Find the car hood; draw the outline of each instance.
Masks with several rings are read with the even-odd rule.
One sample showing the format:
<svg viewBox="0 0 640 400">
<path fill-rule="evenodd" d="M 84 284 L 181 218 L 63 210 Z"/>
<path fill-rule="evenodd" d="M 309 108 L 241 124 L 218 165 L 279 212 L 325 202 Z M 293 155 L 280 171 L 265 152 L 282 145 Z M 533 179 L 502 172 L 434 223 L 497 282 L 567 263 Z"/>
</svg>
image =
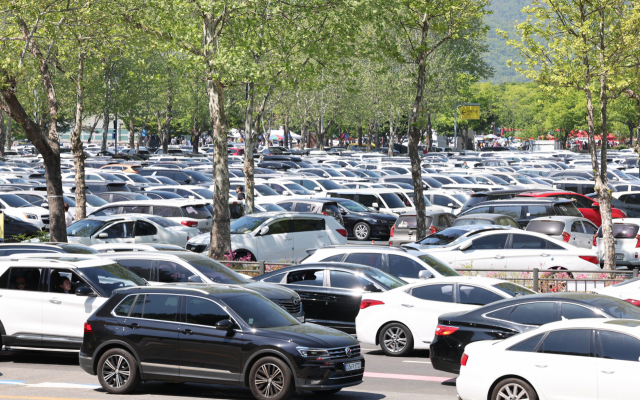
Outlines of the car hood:
<svg viewBox="0 0 640 400">
<path fill-rule="evenodd" d="M 343 332 L 330 328 L 309 323 L 276 328 L 264 328 L 259 330 L 261 335 L 284 340 L 292 340 L 295 344 L 307 347 L 326 348 L 333 348 L 351 346 L 360 344 L 355 338 Z"/>
<path fill-rule="evenodd" d="M 249 289 L 254 290 L 259 293 L 271 300 L 275 302 L 278 301 L 291 301 L 292 297 L 300 301 L 300 297 L 295 291 L 285 287 L 276 284 L 264 282 L 252 282 L 250 283 L 243 284 L 243 286 Z"/>
<path fill-rule="evenodd" d="M 210 242 L 210 233 L 205 233 L 194 237 L 188 241 L 188 244 L 192 244 L 196 245 L 201 244 L 209 244 Z"/>
<path fill-rule="evenodd" d="M 49 210 L 41 207 L 34 206 L 32 207 L 22 207 L 12 208 L 12 212 L 13 211 L 17 213 L 23 213 L 34 214 L 38 216 L 45 215 L 49 215 Z"/>
</svg>

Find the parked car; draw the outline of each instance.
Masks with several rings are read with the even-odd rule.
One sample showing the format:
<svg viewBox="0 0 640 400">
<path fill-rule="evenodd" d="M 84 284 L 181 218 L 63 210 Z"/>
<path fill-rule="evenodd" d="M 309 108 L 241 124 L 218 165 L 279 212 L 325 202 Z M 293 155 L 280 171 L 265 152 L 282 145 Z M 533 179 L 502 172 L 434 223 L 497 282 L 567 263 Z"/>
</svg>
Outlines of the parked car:
<svg viewBox="0 0 640 400">
<path fill-rule="evenodd" d="M 98 253 L 132 252 L 161 251 L 189 251 L 186 249 L 177 245 L 169 244 L 150 243 L 144 244 L 114 243 L 107 243 L 105 244 L 94 244 L 90 246 L 91 249 L 95 249 Z"/>
<path fill-rule="evenodd" d="M 262 282 L 279 284 L 297 292 L 301 296 L 307 321 L 327 326 L 350 333 L 355 333 L 355 320 L 360 308 L 360 302 L 363 295 L 368 292 L 381 292 L 404 286 L 406 282 L 375 268 L 347 263 L 308 263 L 284 268 L 258 276 L 254 279 Z"/>
<path fill-rule="evenodd" d="M 517 189 L 504 189 L 488 191 L 478 192 L 470 194 L 469 198 L 462 208 L 461 213 L 466 211 L 476 206 L 481 203 L 488 201 L 504 199 L 510 199 L 514 197 L 518 194 L 531 191 L 531 189 L 521 188 Z"/>
<path fill-rule="evenodd" d="M 430 248 L 436 248 L 445 246 L 462 241 L 469 237 L 490 231 L 512 229 L 511 227 L 508 227 L 496 225 L 465 225 L 461 226 L 454 226 L 429 235 L 422 239 L 416 242 L 403 244 L 401 247 L 406 249 L 417 250 L 422 250 Z"/>
<path fill-rule="evenodd" d="M 49 229 L 49 210 L 39 206 L 34 206 L 27 201 L 13 194 L 8 194 L 0 193 L 0 210 L 6 215 L 25 222 L 33 224 L 42 230 L 45 229 Z"/>
<path fill-rule="evenodd" d="M 503 200 L 487 201 L 460 214 L 462 216 L 477 214 L 502 214 L 511 217 L 523 228 L 534 218 L 550 216 L 566 216 L 583 217 L 572 200 L 550 198 L 546 199 L 530 198 L 532 199 L 517 198 Z"/>
<path fill-rule="evenodd" d="M 405 243 L 411 243 L 421 239 L 417 237 L 417 215 L 414 213 L 408 213 L 399 216 L 395 224 L 391 230 L 391 235 L 388 243 L 393 246 L 399 246 Z M 456 219 L 454 215 L 446 211 L 425 211 L 425 225 L 429 230 L 428 234 L 432 234 L 452 226 Z"/>
<path fill-rule="evenodd" d="M 295 199 L 280 201 L 275 204 L 290 212 L 295 212 L 319 214 L 326 215 L 334 217 L 341 226 L 344 226 L 344 222 L 340 210 L 338 209 L 337 202 L 332 199 Z"/>
<path fill-rule="evenodd" d="M 555 216 L 553 217 L 543 217 L 534 219 L 526 226 L 526 231 L 542 233 L 555 239 L 563 241 L 577 247 L 591 249 L 594 236 L 599 229 L 586 218 L 562 216 Z"/>
<path fill-rule="evenodd" d="M 78 350 L 82 342 L 82 325 L 97 309 L 109 299 L 116 288 L 122 288 L 147 285 L 144 280 L 109 260 L 102 260 L 93 256 L 75 255 L 71 257 L 67 254 L 40 254 L 31 255 L 21 254 L 19 259 L 0 258 L 0 320 L 2 324 L 2 344 L 7 350 L 13 347 L 56 350 Z M 65 278 L 69 280 L 68 293 L 64 292 L 61 284 Z"/>
<path fill-rule="evenodd" d="M 460 362 L 465 348 L 470 342 L 506 339 L 519 333 L 535 330 L 542 325 L 556 321 L 589 318 L 611 319 L 615 318 L 640 320 L 640 308 L 624 301 L 603 295 L 583 293 L 550 293 L 532 295 L 499 301 L 467 312 L 443 314 L 438 319 L 435 338 L 430 347 L 430 359 L 435 369 L 455 373 L 460 372 Z"/>
<path fill-rule="evenodd" d="M 614 216 L 614 218 L 622 218 L 626 217 L 635 218 L 640 218 L 640 192 L 634 191 L 636 192 L 613 192 L 611 202 L 612 200 L 612 206 L 624 213 L 625 215 L 621 217 L 619 216 Z"/>
<path fill-rule="evenodd" d="M 594 288 L 593 292 L 603 295 L 606 295 L 621 299 L 634 305 L 640 307 L 640 277 L 626 280 L 610 286 Z"/>
<path fill-rule="evenodd" d="M 490 225 L 495 225 L 509 227 L 517 229 L 520 229 L 520 226 L 512 217 L 501 214 L 468 214 L 470 215 L 459 216 L 454 222 L 452 226 L 456 227 L 461 226 Z"/>
<path fill-rule="evenodd" d="M 207 177 L 199 172 L 190 170 L 162 169 L 154 169 L 148 168 L 140 171 L 139 174 L 145 177 L 165 177 L 171 179 L 179 184 L 196 185 L 207 187 L 213 186 L 213 180 Z"/>
<path fill-rule="evenodd" d="M 101 167 L 98 169 L 104 170 L 124 172 L 137 174 L 142 168 L 140 165 L 130 164 L 108 164 L 106 165 Z M 103 171 L 106 172 L 108 171 Z"/>
<path fill-rule="evenodd" d="M 80 254 L 84 255 L 91 254 L 98 254 L 99 252 L 88 246 L 63 242 L 54 242 L 48 243 L 41 242 L 37 243 L 26 243 L 4 244 L 0 244 L 0 257 L 9 256 L 16 254 L 36 254 L 57 253 Z M 6 233 L 7 226 L 5 226 L 5 231 Z"/>
<path fill-rule="evenodd" d="M 382 213 L 395 216 L 410 212 L 415 212 L 415 210 L 404 203 L 396 193 L 399 190 L 389 189 L 370 189 L 366 190 L 360 189 L 342 189 L 338 190 L 329 190 L 326 197 L 349 199 L 364 205 Z M 438 207 L 436 210 L 440 210 Z"/>
<path fill-rule="evenodd" d="M 542 398 L 551 400 L 572 398 L 588 400 L 603 399 L 634 398 L 636 365 L 640 356 L 640 323 L 636 321 L 621 321 L 582 319 L 552 323 L 500 342 L 491 341 L 474 343 L 468 346 L 461 362 L 460 375 L 456 381 L 457 395 L 463 399 L 533 399 Z"/>
<path fill-rule="evenodd" d="M 625 266 L 629 269 L 640 268 L 640 237 L 639 233 L 640 227 L 640 218 L 624 218 L 622 219 L 617 219 L 613 221 L 613 233 L 615 245 L 615 260 L 617 266 Z M 593 244 L 600 259 L 600 264 L 604 265 L 604 256 L 602 227 L 601 226 L 593 237 Z"/>
<path fill-rule="evenodd" d="M 369 293 L 364 296 L 360 306 L 361 310 L 356 319 L 356 334 L 360 342 L 379 346 L 387 356 L 405 356 L 415 349 L 428 349 L 434 337 L 439 315 L 449 312 L 463 312 L 501 300 L 524 295 L 535 294 L 535 292 L 515 283 L 493 278 L 459 276 L 433 279 L 426 281 L 416 282 L 400 288 L 381 293 Z"/>
<path fill-rule="evenodd" d="M 97 377 L 104 390 L 113 394 L 124 394 L 132 392 L 142 380 L 159 380 L 173 382 L 199 382 L 248 386 L 257 399 L 287 400 L 296 391 L 313 391 L 319 394 L 334 394 L 344 387 L 362 383 L 365 362 L 356 338 L 321 326 L 302 324 L 282 309 L 258 293 L 238 286 L 202 285 L 197 287 L 171 286 L 132 290 L 128 289 L 120 290 L 83 325 L 85 333 L 80 354 L 80 366 L 85 371 Z"/>
<path fill-rule="evenodd" d="M 347 230 L 348 236 L 363 241 L 373 238 L 379 238 L 383 240 L 388 240 L 391 230 L 397 218 L 391 215 L 375 212 L 363 205 L 352 200 L 340 198 L 330 198 L 335 201 L 344 221 L 344 226 Z"/>
</svg>

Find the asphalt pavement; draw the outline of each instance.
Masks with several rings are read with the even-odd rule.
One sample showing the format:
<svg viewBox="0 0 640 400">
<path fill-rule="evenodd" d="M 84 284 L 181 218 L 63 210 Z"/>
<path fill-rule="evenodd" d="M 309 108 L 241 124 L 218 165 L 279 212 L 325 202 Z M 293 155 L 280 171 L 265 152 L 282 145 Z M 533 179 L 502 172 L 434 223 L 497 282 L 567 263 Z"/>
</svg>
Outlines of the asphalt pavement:
<svg viewBox="0 0 640 400">
<path fill-rule="evenodd" d="M 174 385 L 157 382 L 144 382 L 132 395 L 110 395 L 103 391 L 98 382 L 97 377 L 89 375 L 79 368 L 76 353 L 60 353 L 13 350 L 0 352 L 0 399 L 33 400 L 122 400 L 134 398 L 138 400 L 171 400 L 178 396 L 184 399 L 253 399 L 249 389 L 224 386 L 190 383 Z M 455 375 L 433 370 L 428 358 L 428 351 L 415 351 L 408 357 L 386 357 L 376 346 L 361 344 L 366 363 L 364 384 L 344 389 L 338 394 L 331 396 L 332 400 L 456 400 Z M 324 397 L 308 393 L 294 395 L 294 399 L 321 399 Z"/>
</svg>

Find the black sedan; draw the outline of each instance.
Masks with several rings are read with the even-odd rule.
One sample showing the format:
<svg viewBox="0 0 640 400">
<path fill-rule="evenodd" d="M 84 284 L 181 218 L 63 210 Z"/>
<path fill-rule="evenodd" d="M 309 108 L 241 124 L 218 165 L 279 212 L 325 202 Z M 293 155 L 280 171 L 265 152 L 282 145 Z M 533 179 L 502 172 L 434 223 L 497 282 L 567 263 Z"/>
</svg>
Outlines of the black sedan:
<svg viewBox="0 0 640 400">
<path fill-rule="evenodd" d="M 466 345 L 475 341 L 504 339 L 519 333 L 533 329 L 541 325 L 565 319 L 600 318 L 613 318 L 640 319 L 640 308 L 622 300 L 603 295 L 582 293 L 553 293 L 524 296 L 500 301 L 466 312 L 444 314 L 439 317 L 434 340 L 430 346 L 430 361 L 435 369 L 458 374 L 460 370 L 460 361 Z"/>
<path fill-rule="evenodd" d="M 354 237 L 358 240 L 369 240 L 372 238 L 379 238 L 383 240 L 388 240 L 390 236 L 390 231 L 398 218 L 390 215 L 374 212 L 365 206 L 352 200 L 339 198 L 332 198 L 330 199 L 338 203 L 338 207 L 342 215 L 343 221 L 349 237 Z"/>
<path fill-rule="evenodd" d="M 41 232 L 40 228 L 33 224 L 19 220 L 15 218 L 5 214 L 4 217 L 4 235 L 5 239 L 4 242 L 20 242 L 26 239 L 37 236 Z"/>
<path fill-rule="evenodd" d="M 350 333 L 355 333 L 355 319 L 359 311 L 363 293 L 386 291 L 406 285 L 406 282 L 375 268 L 345 263 L 317 263 L 292 266 L 267 273 L 254 278 L 254 280 L 279 284 L 294 290 L 299 294 L 302 301 L 306 321 L 335 328 Z"/>
</svg>

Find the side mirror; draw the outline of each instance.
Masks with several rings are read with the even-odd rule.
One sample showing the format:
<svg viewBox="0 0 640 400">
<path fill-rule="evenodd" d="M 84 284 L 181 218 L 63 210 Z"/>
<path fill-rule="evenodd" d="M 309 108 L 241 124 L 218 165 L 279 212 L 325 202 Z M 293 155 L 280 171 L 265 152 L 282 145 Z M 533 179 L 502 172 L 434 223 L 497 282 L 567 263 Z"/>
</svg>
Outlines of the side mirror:
<svg viewBox="0 0 640 400">
<path fill-rule="evenodd" d="M 224 320 L 222 320 L 218 322 L 214 325 L 217 330 L 221 330 L 228 331 L 232 329 L 234 325 L 232 321 L 228 319 Z"/>
<path fill-rule="evenodd" d="M 286 196 L 291 196 L 291 193 L 289 192 L 284 192 L 282 193 Z"/>
<path fill-rule="evenodd" d="M 372 203 L 371 207 L 377 210 L 379 209 L 379 204 L 377 203 Z"/>
<path fill-rule="evenodd" d="M 323 190 L 319 187 L 317 186 L 313 189 L 315 190 L 313 191 L 320 192 Z"/>
<path fill-rule="evenodd" d="M 188 178 L 184 180 L 184 183 L 188 184 L 192 182 L 193 181 L 189 178 Z"/>
<path fill-rule="evenodd" d="M 48 210 L 49 206 L 47 202 L 45 202 L 41 204 L 40 207 L 45 208 L 47 208 Z"/>
<path fill-rule="evenodd" d="M 92 288 L 84 286 L 85 287 L 80 287 L 75 291 L 75 295 L 77 296 L 90 297 L 97 297 L 97 295 L 93 290 Z"/>
<path fill-rule="evenodd" d="M 106 238 L 108 237 L 108 233 L 104 232 L 100 233 L 99 233 L 97 237 L 100 238 Z"/>
<path fill-rule="evenodd" d="M 188 277 L 188 282 L 196 282 L 200 283 L 203 282 L 200 276 L 194 275 Z"/>
<path fill-rule="evenodd" d="M 364 286 L 363 289 L 366 292 L 380 292 L 382 291 L 375 286 L 375 285 L 370 283 Z"/>
<path fill-rule="evenodd" d="M 259 233 L 261 235 L 265 235 L 269 232 L 269 228 L 270 227 L 266 226 L 262 228 L 261 229 Z"/>
<path fill-rule="evenodd" d="M 597 202 L 593 202 L 595 203 L 592 203 L 591 207 L 594 208 L 599 208 L 599 203 Z"/>
<path fill-rule="evenodd" d="M 347 215 L 347 212 L 345 211 L 341 211 L 341 215 Z"/>
<path fill-rule="evenodd" d="M 429 279 L 434 278 L 434 276 L 430 271 L 426 270 L 421 270 L 418 275 L 419 279 Z"/>
<path fill-rule="evenodd" d="M 447 207 L 454 208 L 454 204 L 453 203 L 449 203 L 448 202 Z"/>
<path fill-rule="evenodd" d="M 458 250 L 463 251 L 471 247 L 473 243 L 472 239 L 471 241 L 464 242 L 458 249 Z"/>
</svg>

